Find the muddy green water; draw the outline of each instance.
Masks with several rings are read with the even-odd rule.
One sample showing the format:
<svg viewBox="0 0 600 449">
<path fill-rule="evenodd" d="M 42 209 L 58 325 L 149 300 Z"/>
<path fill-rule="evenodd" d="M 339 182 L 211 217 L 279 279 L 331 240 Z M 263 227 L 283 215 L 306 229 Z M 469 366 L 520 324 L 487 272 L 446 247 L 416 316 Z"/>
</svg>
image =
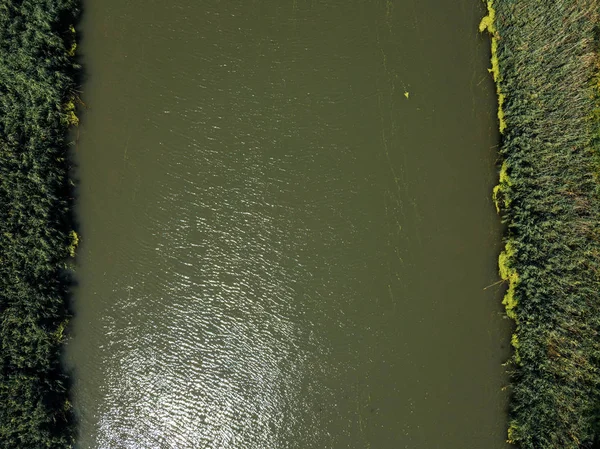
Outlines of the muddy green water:
<svg viewBox="0 0 600 449">
<path fill-rule="evenodd" d="M 501 229 L 491 201 L 497 136 L 493 87 L 488 73 L 489 41 L 476 30 L 485 9 L 479 0 L 220 0 L 107 0 L 86 2 L 80 48 L 88 76 L 83 97 L 86 105 L 76 150 L 80 179 L 79 212 L 81 230 L 73 327 L 66 358 L 74 374 L 74 402 L 80 421 L 78 447 L 89 449 L 370 449 L 499 449 L 505 447 L 506 378 L 502 364 L 508 356 L 508 322 L 502 318 L 501 287 L 484 288 L 497 281 L 496 265 Z"/>
</svg>

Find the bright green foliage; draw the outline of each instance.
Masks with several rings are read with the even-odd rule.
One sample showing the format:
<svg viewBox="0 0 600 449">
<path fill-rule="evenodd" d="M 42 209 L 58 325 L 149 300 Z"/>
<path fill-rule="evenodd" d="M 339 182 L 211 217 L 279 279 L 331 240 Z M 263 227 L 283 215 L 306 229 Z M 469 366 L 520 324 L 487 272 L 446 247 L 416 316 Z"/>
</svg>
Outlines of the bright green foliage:
<svg viewBox="0 0 600 449">
<path fill-rule="evenodd" d="M 72 104 L 75 92 L 74 77 L 78 69 L 69 53 L 73 49 L 74 35 L 70 26 L 76 18 L 78 5 L 75 0 L 0 0 L 0 374 L 0 449 L 63 449 L 72 447 L 74 434 L 72 413 L 68 397 L 68 379 L 62 371 L 60 362 L 61 344 L 69 316 L 67 301 L 69 278 L 66 261 L 76 240 L 70 233 L 72 227 L 67 138 L 68 126 L 75 122 Z"/>
<path fill-rule="evenodd" d="M 592 447 L 600 438 L 600 208 L 600 132 L 600 117 L 597 94 L 599 5 L 597 0 L 488 0 L 488 17 L 482 21 L 481 28 L 492 33 L 493 68 L 502 116 L 499 124 L 503 132 L 500 153 L 503 160 L 499 184 L 494 190 L 494 200 L 507 226 L 506 247 L 499 259 L 501 275 L 509 286 L 504 301 L 507 314 L 517 324 L 511 341 L 515 351 L 512 363 L 512 391 L 508 440 L 525 449 L 575 449 Z"/>
<path fill-rule="evenodd" d="M 496 18 L 496 12 L 494 6 L 494 0 L 487 0 L 486 2 L 488 13 L 481 21 L 479 25 L 479 31 L 482 32 L 487 31 L 491 37 L 491 63 L 492 67 L 487 70 L 491 73 L 496 84 L 498 103 L 498 108 L 497 115 L 499 123 L 499 129 L 502 134 L 506 127 L 506 123 L 503 109 L 503 105 L 505 97 L 501 90 L 501 85 L 502 75 L 499 68 L 499 64 L 497 52 L 499 35 L 497 32 L 495 24 Z"/>
</svg>

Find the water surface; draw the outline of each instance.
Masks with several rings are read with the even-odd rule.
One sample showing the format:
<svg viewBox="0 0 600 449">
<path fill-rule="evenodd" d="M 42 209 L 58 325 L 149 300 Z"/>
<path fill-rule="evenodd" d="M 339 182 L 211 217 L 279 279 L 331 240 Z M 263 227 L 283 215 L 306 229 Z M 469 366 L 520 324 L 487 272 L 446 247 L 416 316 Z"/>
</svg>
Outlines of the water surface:
<svg viewBox="0 0 600 449">
<path fill-rule="evenodd" d="M 477 34 L 477 24 L 484 11 L 480 1 L 226 0 L 126 1 L 86 2 L 81 50 L 89 77 L 84 90 L 85 112 L 77 146 L 80 179 L 79 214 L 81 225 L 76 312 L 67 358 L 75 373 L 75 406 L 80 418 L 79 448 L 100 449 L 323 449 L 328 448 L 505 449 L 506 378 L 501 364 L 507 357 L 507 322 L 502 319 L 500 287 L 485 288 L 497 281 L 496 264 L 501 230 L 489 195 L 497 177 L 494 165 L 497 138 L 493 86 L 488 73 L 488 39 Z"/>
</svg>

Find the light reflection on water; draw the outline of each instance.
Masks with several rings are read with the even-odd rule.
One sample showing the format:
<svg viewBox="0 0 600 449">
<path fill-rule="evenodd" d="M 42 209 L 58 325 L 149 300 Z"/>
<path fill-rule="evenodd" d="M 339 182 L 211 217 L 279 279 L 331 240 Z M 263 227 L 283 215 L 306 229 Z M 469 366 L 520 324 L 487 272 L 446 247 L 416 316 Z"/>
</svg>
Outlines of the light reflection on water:
<svg viewBox="0 0 600 449">
<path fill-rule="evenodd" d="M 302 318 L 294 315 L 296 300 L 286 267 L 266 266 L 273 256 L 267 252 L 277 245 L 256 241 L 244 234 L 244 226 L 255 226 L 250 215 L 237 229 L 227 230 L 217 227 L 207 230 L 202 220 L 195 219 L 193 210 L 181 210 L 153 232 L 159 241 L 153 250 L 158 267 L 148 266 L 140 260 L 139 280 L 114 293 L 122 298 L 108 314 L 121 323 L 111 326 L 108 318 L 104 327 L 109 339 L 106 350 L 107 366 L 103 390 L 105 408 L 99 420 L 97 441 L 99 448 L 252 448 L 286 447 L 286 435 L 296 404 L 301 404 L 300 391 L 306 372 L 307 354 L 316 343 L 307 341 L 306 329 L 299 328 Z M 203 226 L 210 242 L 221 238 L 221 246 L 206 246 L 204 252 L 198 244 L 190 244 L 186 229 Z M 169 215 L 174 206 L 183 204 L 177 192 L 172 192 L 161 207 Z M 296 266 L 294 276 L 302 275 Z"/>
</svg>

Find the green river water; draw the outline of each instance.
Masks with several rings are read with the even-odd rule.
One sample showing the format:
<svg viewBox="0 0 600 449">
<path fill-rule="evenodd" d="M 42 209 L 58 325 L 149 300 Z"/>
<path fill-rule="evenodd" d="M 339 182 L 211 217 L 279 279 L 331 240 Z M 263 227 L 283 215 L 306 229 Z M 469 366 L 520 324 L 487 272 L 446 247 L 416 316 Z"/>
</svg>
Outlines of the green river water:
<svg viewBox="0 0 600 449">
<path fill-rule="evenodd" d="M 476 31 L 485 6 L 478 0 L 204 0 L 86 1 L 79 46 L 87 76 L 82 99 L 86 102 L 77 143 L 80 235 L 75 312 L 66 361 L 74 376 L 74 403 L 79 420 L 78 449 L 504 449 L 506 436 L 507 377 L 502 364 L 507 358 L 510 325 L 503 317 L 500 285 L 496 265 L 502 231 L 490 197 L 496 174 L 497 127 L 493 84 L 489 74 L 489 40 Z"/>
</svg>

